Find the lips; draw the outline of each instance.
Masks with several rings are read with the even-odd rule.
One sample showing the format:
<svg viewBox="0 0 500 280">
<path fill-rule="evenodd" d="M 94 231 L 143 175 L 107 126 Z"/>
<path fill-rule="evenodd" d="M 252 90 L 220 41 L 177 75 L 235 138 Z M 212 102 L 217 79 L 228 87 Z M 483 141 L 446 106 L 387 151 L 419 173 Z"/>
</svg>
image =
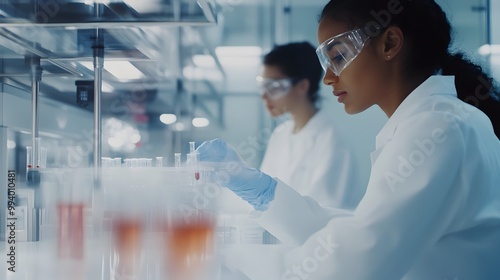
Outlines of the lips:
<svg viewBox="0 0 500 280">
<path fill-rule="evenodd" d="M 348 92 L 344 91 L 337 90 L 333 92 L 334 96 L 335 96 L 339 99 L 336 100 L 340 103 L 343 102 L 344 98 L 347 94 L 347 93 Z"/>
<path fill-rule="evenodd" d="M 338 97 L 344 94 L 348 94 L 347 93 L 346 91 L 335 90 L 337 91 L 333 91 L 334 96 Z"/>
</svg>

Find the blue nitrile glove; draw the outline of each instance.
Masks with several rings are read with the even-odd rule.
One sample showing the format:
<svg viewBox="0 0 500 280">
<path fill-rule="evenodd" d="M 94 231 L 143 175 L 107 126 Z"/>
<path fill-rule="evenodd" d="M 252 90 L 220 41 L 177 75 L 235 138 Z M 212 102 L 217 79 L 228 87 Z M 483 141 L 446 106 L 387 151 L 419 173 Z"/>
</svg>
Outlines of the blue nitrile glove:
<svg viewBox="0 0 500 280">
<path fill-rule="evenodd" d="M 268 175 L 254 168 L 251 168 L 245 164 L 238 154 L 221 139 L 215 139 L 202 143 L 196 150 L 199 155 L 200 162 L 207 162 L 218 163 L 219 167 L 215 170 L 214 179 L 217 183 L 230 189 L 237 195 L 248 202 L 257 210 L 266 210 L 273 199 L 277 182 Z"/>
</svg>

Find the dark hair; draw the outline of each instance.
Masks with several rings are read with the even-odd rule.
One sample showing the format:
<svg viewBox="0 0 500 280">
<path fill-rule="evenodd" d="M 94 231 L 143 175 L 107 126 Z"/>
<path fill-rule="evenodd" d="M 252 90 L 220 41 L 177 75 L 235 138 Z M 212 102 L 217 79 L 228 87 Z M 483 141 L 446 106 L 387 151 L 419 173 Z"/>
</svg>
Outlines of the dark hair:
<svg viewBox="0 0 500 280">
<path fill-rule="evenodd" d="M 310 101 L 314 103 L 319 99 L 318 91 L 319 89 L 319 84 L 323 74 L 323 70 L 316 54 L 315 49 L 309 42 L 299 42 L 276 46 L 264 57 L 263 62 L 264 65 L 273 66 L 277 66 L 285 76 L 298 80 L 301 79 L 307 79 L 310 85 L 308 95 Z"/>
<path fill-rule="evenodd" d="M 408 42 L 408 52 L 406 57 L 404 73 L 408 76 L 427 77 L 437 73 L 441 70 L 443 75 L 454 75 L 458 98 L 482 110 L 491 120 L 497 137 L 500 138 L 500 96 L 494 80 L 477 65 L 469 61 L 463 53 L 450 53 L 451 35 L 451 26 L 445 13 L 437 3 L 433 0 L 331 0 L 324 8 L 319 19 L 327 17 L 342 22 L 350 24 L 353 28 L 360 28 L 380 25 L 382 31 L 389 26 L 399 26 Z"/>
</svg>

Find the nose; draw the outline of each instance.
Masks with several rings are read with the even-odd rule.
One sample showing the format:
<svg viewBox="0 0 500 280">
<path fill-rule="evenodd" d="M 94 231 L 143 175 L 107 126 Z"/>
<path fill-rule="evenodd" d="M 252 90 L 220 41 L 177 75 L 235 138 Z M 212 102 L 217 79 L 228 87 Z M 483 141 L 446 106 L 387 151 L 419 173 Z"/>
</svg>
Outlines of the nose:
<svg viewBox="0 0 500 280">
<path fill-rule="evenodd" d="M 333 73 L 330 69 L 327 69 L 325 75 L 323 79 L 323 83 L 326 85 L 332 85 L 339 82 L 339 77 Z"/>
</svg>

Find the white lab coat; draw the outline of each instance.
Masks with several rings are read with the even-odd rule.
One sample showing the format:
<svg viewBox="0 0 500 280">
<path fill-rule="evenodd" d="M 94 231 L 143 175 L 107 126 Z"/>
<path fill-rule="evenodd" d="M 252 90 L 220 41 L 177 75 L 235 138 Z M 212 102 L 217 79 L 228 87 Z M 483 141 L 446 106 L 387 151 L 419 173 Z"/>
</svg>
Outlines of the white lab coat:
<svg viewBox="0 0 500 280">
<path fill-rule="evenodd" d="M 276 127 L 269 140 L 260 170 L 269 175 L 278 178 L 283 182 L 292 187 L 302 195 L 310 196 L 323 206 L 347 209 L 355 209 L 365 192 L 368 174 L 360 174 L 357 168 L 358 164 L 352 147 L 340 130 L 336 126 L 330 112 L 319 110 L 298 133 L 293 133 L 294 123 L 291 119 Z"/>
<path fill-rule="evenodd" d="M 327 211 L 308 198 L 300 195 L 282 182 L 278 183 L 274 199 L 268 210 L 261 212 L 258 220 L 262 226 L 285 243 L 299 245 L 286 255 L 281 279 L 400 280 L 491 280 L 500 278 L 500 142 L 494 134 L 490 121 L 482 112 L 457 99 L 453 76 L 432 76 L 407 97 L 388 121 L 376 138 L 376 151 L 372 153 L 372 170 L 366 194 L 354 212 L 335 210 Z"/>
</svg>

